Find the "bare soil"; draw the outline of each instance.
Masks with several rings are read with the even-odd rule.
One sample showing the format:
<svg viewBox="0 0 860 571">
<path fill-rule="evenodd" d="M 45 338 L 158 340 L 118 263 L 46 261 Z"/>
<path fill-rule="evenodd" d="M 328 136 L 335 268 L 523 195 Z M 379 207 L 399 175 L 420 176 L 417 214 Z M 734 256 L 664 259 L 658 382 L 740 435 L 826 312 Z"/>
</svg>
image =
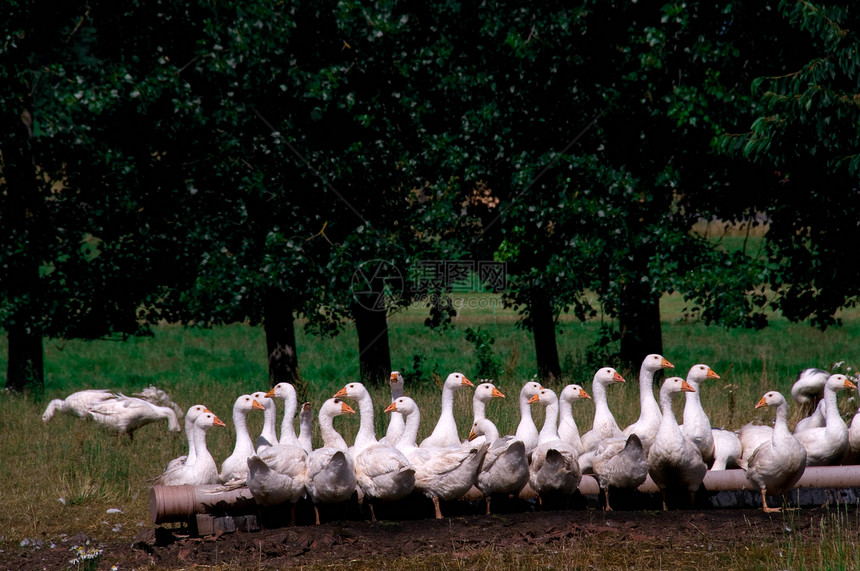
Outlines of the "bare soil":
<svg viewBox="0 0 860 571">
<path fill-rule="evenodd" d="M 0 554 L 0 569 L 85 569 L 85 565 L 70 566 L 70 546 L 87 542 L 103 550 L 96 569 L 184 569 L 209 567 L 219 569 L 280 569 L 298 567 L 347 567 L 355 569 L 448 567 L 452 562 L 459 567 L 495 567 L 548 566 L 547 554 L 566 567 L 615 568 L 748 568 L 745 557 L 755 556 L 755 549 L 801 538 L 816 542 L 828 508 L 807 508 L 786 513 L 766 514 L 760 509 L 650 510 L 604 512 L 593 507 L 576 506 L 572 509 L 539 510 L 538 506 L 491 515 L 475 515 L 483 510 L 483 504 L 459 509 L 442 505 L 455 515 L 438 520 L 413 511 L 406 520 L 381 519 L 377 522 L 349 517 L 312 525 L 312 510 L 300 510 L 298 525 L 197 537 L 188 527 L 173 524 L 144 529 L 130 542 L 101 542 L 98 537 L 74 536 L 60 544 L 23 547 Z M 851 515 L 845 525 L 858 527 L 858 518 Z"/>
</svg>

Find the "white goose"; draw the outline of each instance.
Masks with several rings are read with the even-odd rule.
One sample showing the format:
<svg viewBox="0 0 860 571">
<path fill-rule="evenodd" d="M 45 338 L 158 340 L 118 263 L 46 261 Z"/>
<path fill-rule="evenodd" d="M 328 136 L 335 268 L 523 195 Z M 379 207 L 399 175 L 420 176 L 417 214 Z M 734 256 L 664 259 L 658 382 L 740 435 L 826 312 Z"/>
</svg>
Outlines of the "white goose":
<svg viewBox="0 0 860 571">
<path fill-rule="evenodd" d="M 222 484 L 231 481 L 240 482 L 245 480 L 248 474 L 248 467 L 247 460 L 255 451 L 249 432 L 247 424 L 247 414 L 253 410 L 264 410 L 262 405 L 253 399 L 253 397 L 249 394 L 239 396 L 233 405 L 232 416 L 233 423 L 236 433 L 236 438 L 232 454 L 222 462 L 219 480 Z"/>
<path fill-rule="evenodd" d="M 743 464 L 748 482 L 761 490 L 762 506 L 765 512 L 778 512 L 782 508 L 768 508 L 765 495 L 781 495 L 791 490 L 803 474 L 807 461 L 806 450 L 790 432 L 787 425 L 788 405 L 784 397 L 778 392 L 772 391 L 767 393 L 760 399 L 755 408 L 760 408 L 764 406 L 776 407 L 776 417 L 771 439 L 759 445 Z"/>
<path fill-rule="evenodd" d="M 364 495 L 368 500 L 372 521 L 376 521 L 373 500 L 394 501 L 404 498 L 411 493 L 415 485 L 415 470 L 401 451 L 392 446 L 378 443 L 375 436 L 372 399 L 363 384 L 357 382 L 348 384 L 335 394 L 335 397 L 346 397 L 357 401 L 360 415 L 360 426 L 353 445 L 349 450 L 353 457 L 358 485 Z"/>
<path fill-rule="evenodd" d="M 400 413 L 394 413 L 390 414 L 389 422 L 385 437 L 381 438 L 379 442 L 390 445 L 395 445 L 399 439 L 403 432 L 405 425 L 403 417 Z M 391 394 L 391 402 L 404 395 L 404 378 L 399 371 L 390 372 L 389 383 Z"/>
<path fill-rule="evenodd" d="M 720 379 L 719 375 L 708 366 L 704 364 L 696 364 L 689 370 L 686 380 L 689 385 L 693 387 L 694 391 L 685 393 L 685 406 L 683 412 L 683 424 L 681 428 L 683 434 L 693 442 L 700 451 L 704 462 L 708 465 L 713 464 L 715 455 L 715 443 L 710 421 L 702 406 L 700 398 L 700 384 L 709 379 Z"/>
<path fill-rule="evenodd" d="M 539 403 L 546 407 L 546 414 L 544 423 L 540 433 L 539 443 L 531 454 L 529 482 L 532 489 L 538 494 L 539 504 L 542 505 L 544 496 L 551 495 L 569 496 L 577 491 L 582 475 L 578 460 L 578 454 L 572 445 L 559 438 L 557 426 L 559 405 L 557 395 L 551 389 L 543 388 L 530 399 L 530 404 Z"/>
<path fill-rule="evenodd" d="M 830 465 L 839 463 L 849 449 L 848 438 L 848 428 L 838 411 L 837 392 L 849 388 L 857 388 L 845 375 L 836 374 L 829 377 L 824 388 L 824 394 L 826 422 L 825 427 L 807 429 L 795 434 L 796 439 L 805 447 L 807 454 L 807 465 L 812 466 Z"/>
<path fill-rule="evenodd" d="M 306 402 L 302 404 L 299 414 L 299 433 L 297 437 L 300 447 L 309 455 L 313 449 L 312 438 L 312 432 L 313 414 L 312 407 L 310 402 Z"/>
<path fill-rule="evenodd" d="M 158 485 L 187 485 L 198 486 L 218 483 L 218 470 L 214 459 L 208 449 L 206 442 L 206 434 L 209 429 L 216 426 L 224 426 L 226 425 L 211 412 L 205 411 L 197 416 L 191 428 L 193 443 L 194 457 L 189 456 L 188 461 L 170 466 L 153 482 Z"/>
<path fill-rule="evenodd" d="M 276 428 L 276 422 L 277 410 L 275 402 L 265 391 L 251 393 L 252 398 L 263 406 L 264 421 L 260 436 L 256 439 L 255 446 L 258 452 L 266 447 L 278 444 Z"/>
<path fill-rule="evenodd" d="M 606 511 L 611 511 L 609 495 L 610 488 L 637 488 L 645 481 L 648 471 L 647 456 L 640 439 L 636 434 L 632 434 L 626 438 L 614 438 L 603 440 L 593 452 L 592 469 L 597 478 L 600 489 L 604 492 Z"/>
<path fill-rule="evenodd" d="M 100 400 L 91 404 L 88 411 L 88 415 L 91 419 L 105 427 L 121 434 L 127 434 L 132 440 L 134 431 L 148 424 L 163 420 L 167 421 L 169 430 L 179 432 L 181 428 L 176 413 L 172 407 L 156 405 L 146 400 L 136 397 L 129 397 L 118 392 L 111 398 Z"/>
<path fill-rule="evenodd" d="M 717 471 L 737 467 L 743 453 L 743 448 L 739 437 L 735 432 L 723 429 L 712 428 L 712 435 L 714 439 L 714 461 L 710 468 L 711 471 Z"/>
<path fill-rule="evenodd" d="M 539 432 L 533 420 L 531 412 L 530 399 L 536 395 L 542 388 L 540 384 L 533 381 L 525 383 L 520 392 L 519 401 L 520 414 L 521 418 L 516 433 L 516 438 L 520 440 L 524 443 L 526 454 L 530 456 L 532 452 L 539 442 Z"/>
<path fill-rule="evenodd" d="M 280 430 L 279 443 L 286 444 L 299 445 L 295 430 L 294 422 L 298 404 L 297 394 L 295 388 L 292 384 L 286 382 L 282 382 L 275 385 L 271 390 L 266 393 L 267 397 L 280 399 L 284 401 L 284 413 Z"/>
<path fill-rule="evenodd" d="M 810 415 L 800 419 L 795 426 L 794 433 L 798 433 L 811 428 L 818 428 L 826 426 L 826 400 L 820 399 L 814 410 L 813 410 Z"/>
<path fill-rule="evenodd" d="M 661 410 L 654 396 L 653 384 L 655 373 L 663 368 L 675 368 L 672 364 L 659 354 L 651 354 L 646 356 L 640 367 L 639 378 L 640 408 L 640 415 L 637 421 L 624 429 L 623 433 L 625 437 L 634 433 L 638 435 L 646 452 L 650 449 L 660 424 L 661 418 Z"/>
<path fill-rule="evenodd" d="M 593 399 L 595 406 L 595 411 L 591 430 L 582 435 L 581 440 L 583 448 L 586 452 L 594 450 L 601 441 L 607 438 L 625 437 L 608 406 L 606 394 L 606 388 L 613 383 L 626 381 L 614 368 L 606 367 L 598 370 L 593 377 L 592 390 Z"/>
<path fill-rule="evenodd" d="M 404 415 L 406 424 L 403 433 L 396 446 L 406 457 L 414 468 L 415 489 L 432 500 L 435 510 L 435 517 L 439 519 L 443 518 L 439 502 L 458 499 L 465 495 L 476 482 L 478 470 L 490 444 L 486 442 L 470 447 L 465 446 L 449 447 L 417 447 L 416 442 L 420 420 L 420 413 L 416 404 L 411 398 L 403 396 L 398 398 L 385 409 L 386 412 L 399 412 Z"/>
<path fill-rule="evenodd" d="M 455 372 L 448 375 L 442 389 L 441 406 L 441 414 L 431 435 L 423 440 L 420 445 L 422 448 L 451 447 L 460 446 L 461 442 L 458 435 L 456 420 L 454 414 L 454 398 L 456 391 L 465 386 L 475 387 L 463 374 Z"/>
<path fill-rule="evenodd" d="M 106 389 L 89 389 L 75 392 L 69 395 L 64 399 L 54 399 L 50 401 L 42 415 L 43 422 L 49 422 L 57 412 L 62 413 L 82 418 L 88 418 L 90 409 L 95 404 L 102 401 L 116 398 L 116 394 Z"/>
<path fill-rule="evenodd" d="M 302 448 L 293 444 L 278 443 L 249 456 L 246 461 L 248 469 L 246 485 L 257 503 L 262 506 L 276 506 L 289 502 L 291 511 L 290 525 L 295 525 L 296 503 L 305 496 L 306 490 L 307 455 Z"/>
<path fill-rule="evenodd" d="M 648 454 L 648 472 L 660 491 L 663 498 L 663 509 L 667 510 L 666 496 L 668 489 L 683 488 L 690 492 L 691 506 L 694 502 L 694 497 L 704 478 L 707 468 L 696 445 L 683 435 L 675 417 L 672 407 L 672 397 L 680 392 L 695 390 L 681 377 L 670 377 L 665 380 L 660 391 L 660 402 L 662 418 L 656 437 Z"/>
<path fill-rule="evenodd" d="M 194 444 L 194 423 L 199 416 L 205 412 L 211 412 L 204 405 L 198 404 L 189 408 L 185 416 L 184 422 L 188 448 L 188 454 L 175 458 L 168 463 L 166 471 L 178 465 L 187 464 L 193 464 L 196 459 L 196 454 Z"/>
<path fill-rule="evenodd" d="M 481 419 L 486 419 L 486 410 L 487 404 L 496 398 L 505 398 L 505 395 L 493 384 L 489 382 L 483 382 L 476 386 L 473 398 L 473 423 Z"/>
<path fill-rule="evenodd" d="M 578 454 L 582 454 L 584 450 L 576 421 L 573 416 L 572 406 L 574 401 L 585 399 L 591 400 L 591 396 L 578 384 L 568 384 L 562 391 L 559 396 L 559 423 L 558 427 L 559 437 L 563 440 L 569 442 L 577 450 Z"/>
<path fill-rule="evenodd" d="M 318 416 L 320 429 L 323 441 L 323 447 L 313 450 L 308 454 L 306 480 L 306 489 L 314 505 L 316 525 L 320 524 L 318 503 L 340 503 L 348 500 L 355 491 L 357 484 L 353 459 L 343 438 L 333 427 L 333 417 L 345 414 L 352 414 L 356 412 L 340 399 L 330 398 L 321 406 Z"/>
<path fill-rule="evenodd" d="M 826 382 L 830 375 L 828 371 L 818 368 L 808 368 L 801 371 L 791 389 L 792 398 L 797 402 L 802 405 L 809 403 L 814 404 L 822 395 Z"/>
<path fill-rule="evenodd" d="M 485 498 L 486 508 L 486 516 L 491 514 L 491 499 L 493 494 L 518 494 L 529 480 L 529 463 L 523 442 L 512 435 L 501 437 L 495 424 L 487 418 L 483 418 L 474 422 L 469 439 L 470 441 L 482 436 L 490 443 L 477 476 L 476 487 L 481 491 Z"/>
</svg>

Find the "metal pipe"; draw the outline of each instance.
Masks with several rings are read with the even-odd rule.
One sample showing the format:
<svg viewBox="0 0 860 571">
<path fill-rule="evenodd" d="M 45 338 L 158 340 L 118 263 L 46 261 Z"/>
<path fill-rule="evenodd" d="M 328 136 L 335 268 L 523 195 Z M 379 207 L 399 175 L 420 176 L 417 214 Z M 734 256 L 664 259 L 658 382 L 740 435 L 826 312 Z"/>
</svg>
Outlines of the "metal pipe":
<svg viewBox="0 0 860 571">
<path fill-rule="evenodd" d="M 172 522 L 185 522 L 194 518 L 196 514 L 228 514 L 232 515 L 255 512 L 257 505 L 252 495 L 247 487 L 229 488 L 219 485 L 193 486 L 189 484 L 179 486 L 152 486 L 150 493 L 150 513 L 152 521 L 156 524 Z"/>
</svg>

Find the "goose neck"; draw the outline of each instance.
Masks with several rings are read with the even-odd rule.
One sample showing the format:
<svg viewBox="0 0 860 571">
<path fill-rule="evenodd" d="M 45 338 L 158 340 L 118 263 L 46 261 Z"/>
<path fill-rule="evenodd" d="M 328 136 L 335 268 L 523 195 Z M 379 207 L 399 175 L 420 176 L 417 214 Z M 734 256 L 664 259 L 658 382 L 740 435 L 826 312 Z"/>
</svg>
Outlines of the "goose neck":
<svg viewBox="0 0 860 571">
<path fill-rule="evenodd" d="M 406 449 L 417 447 L 417 439 L 420 422 L 420 414 L 417 409 L 405 416 L 405 429 L 395 445 L 395 447 L 402 451 Z"/>
<path fill-rule="evenodd" d="M 551 402 L 546 406 L 546 410 L 544 423 L 540 433 L 540 441 L 545 442 L 559 439 L 558 430 L 558 424 L 559 406 L 557 402 Z"/>
</svg>

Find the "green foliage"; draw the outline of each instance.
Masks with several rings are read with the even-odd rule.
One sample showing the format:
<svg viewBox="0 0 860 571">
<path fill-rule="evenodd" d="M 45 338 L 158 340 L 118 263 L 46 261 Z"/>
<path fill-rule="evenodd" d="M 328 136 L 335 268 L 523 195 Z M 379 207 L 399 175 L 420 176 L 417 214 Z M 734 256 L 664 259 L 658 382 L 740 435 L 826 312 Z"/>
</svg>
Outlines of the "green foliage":
<svg viewBox="0 0 860 571">
<path fill-rule="evenodd" d="M 491 335 L 480 327 L 476 328 L 468 327 L 465 331 L 465 336 L 466 340 L 474 345 L 473 353 L 477 363 L 477 374 L 478 378 L 483 378 L 494 379 L 498 378 L 502 368 L 493 348 L 495 340 Z"/>
</svg>

